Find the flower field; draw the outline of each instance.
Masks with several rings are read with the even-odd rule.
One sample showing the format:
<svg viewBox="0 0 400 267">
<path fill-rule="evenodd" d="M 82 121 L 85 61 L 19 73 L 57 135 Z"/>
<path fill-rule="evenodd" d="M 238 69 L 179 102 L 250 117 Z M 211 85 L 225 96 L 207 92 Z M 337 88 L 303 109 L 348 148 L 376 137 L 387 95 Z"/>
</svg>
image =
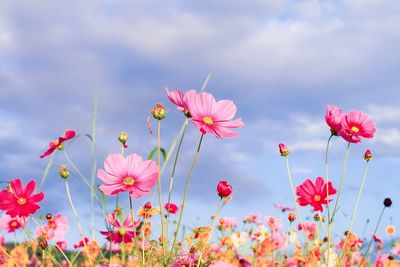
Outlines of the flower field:
<svg viewBox="0 0 400 267">
<path fill-rule="evenodd" d="M 273 206 L 281 212 L 281 217 L 274 217 L 249 211 L 248 216 L 241 218 L 227 217 L 223 215 L 224 209 L 241 189 L 233 187 L 229 179 L 221 179 L 213 189 L 218 204 L 208 210 L 212 218 L 210 223 L 187 229 L 183 223 L 187 203 L 191 197 L 188 192 L 193 174 L 198 171 L 197 167 L 206 138 L 216 138 L 221 140 L 239 137 L 239 131 L 246 131 L 245 121 L 236 117 L 237 107 L 233 100 L 218 100 L 203 88 L 198 91 L 165 90 L 165 95 L 160 95 L 160 100 L 165 104 L 157 103 L 148 113 L 148 129 L 158 145 L 146 155 L 139 155 L 130 150 L 128 133 L 123 132 L 113 140 L 120 148 L 121 153 L 111 153 L 96 167 L 94 179 L 80 169 L 66 151 L 68 146 L 74 146 L 73 140 L 86 136 L 79 134 L 79 129 L 68 129 L 48 146 L 39 157 L 43 160 L 49 159 L 48 165 L 57 164 L 59 178 L 74 217 L 68 217 L 61 213 L 49 213 L 40 205 L 47 195 L 38 188 L 44 181 L 13 178 L 3 184 L 0 193 L 0 208 L 3 212 L 0 221 L 2 233 L 0 240 L 0 266 L 155 266 L 192 267 L 209 266 L 213 267 L 248 266 L 270 267 L 277 266 L 376 266 L 381 267 L 400 266 L 400 240 L 396 240 L 396 225 L 383 225 L 380 220 L 389 213 L 393 204 L 389 195 L 382 199 L 382 209 L 379 215 L 370 219 L 374 227 L 374 233 L 364 234 L 354 227 L 370 164 L 374 159 L 373 151 L 367 150 L 359 157 L 364 159 L 364 172 L 362 182 L 358 187 L 347 230 L 338 237 L 334 236 L 333 232 L 342 215 L 338 212 L 347 179 L 346 173 L 350 148 L 368 139 L 373 139 L 377 129 L 375 124 L 368 114 L 354 109 L 346 114 L 342 109 L 332 105 L 326 106 L 325 117 L 327 138 L 324 162 L 324 172 L 314 178 L 307 178 L 298 184 L 294 183 L 290 159 L 296 156 L 286 143 L 276 144 L 276 156 L 282 159 L 282 172 L 287 172 L 287 182 L 291 188 L 292 203 L 288 206 L 277 203 Z M 99 233 L 100 238 L 93 238 L 83 226 L 89 224 L 89 218 L 78 214 L 74 190 L 70 185 L 70 179 L 80 179 L 91 193 L 87 201 L 92 201 L 94 209 L 103 215 L 102 221 L 96 221 L 97 225 L 105 225 Z M 329 167 L 331 142 L 335 138 L 347 144 L 341 178 L 332 180 Z M 182 128 L 177 131 L 173 147 L 161 147 L 161 129 L 168 121 L 168 115 L 173 112 L 181 113 Z M 188 169 L 181 170 L 181 146 L 186 140 L 186 129 L 190 127 L 198 130 L 198 140 Z M 177 192 L 174 180 L 178 169 L 186 173 L 183 192 Z M 70 244 L 67 240 L 71 227 L 79 230 L 79 236 L 75 237 L 76 243 Z M 64 156 L 61 162 L 52 162 L 55 152 Z M 182 202 L 177 204 L 174 200 L 177 194 L 182 195 Z M 378 229 L 385 229 L 386 236 L 378 236 Z M 24 240 L 16 240 L 14 233 L 20 233 Z M 136 205 L 138 200 L 144 201 L 144 205 Z M 169 161 L 171 168 L 163 169 Z M 163 191 L 163 185 L 167 185 L 168 191 Z M 305 216 L 311 212 L 313 216 Z"/>
</svg>

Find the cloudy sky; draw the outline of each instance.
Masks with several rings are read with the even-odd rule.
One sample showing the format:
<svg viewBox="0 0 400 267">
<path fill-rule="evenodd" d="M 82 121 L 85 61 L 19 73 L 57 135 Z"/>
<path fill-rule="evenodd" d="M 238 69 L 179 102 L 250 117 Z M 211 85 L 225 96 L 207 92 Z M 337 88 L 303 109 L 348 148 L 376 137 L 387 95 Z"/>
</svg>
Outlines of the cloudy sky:
<svg viewBox="0 0 400 267">
<path fill-rule="evenodd" d="M 207 223 L 218 202 L 214 189 L 219 179 L 226 179 L 234 185 L 234 198 L 223 211 L 221 215 L 241 217 L 253 211 L 267 215 L 281 215 L 272 207 L 273 203 L 293 204 L 284 162 L 277 151 L 277 143 L 284 142 L 292 149 L 290 160 L 296 185 L 306 179 L 324 175 L 324 149 L 330 132 L 324 121 L 325 108 L 330 103 L 349 111 L 355 109 L 367 112 L 376 123 L 378 129 L 375 137 L 351 147 L 336 233 L 341 234 L 348 226 L 365 165 L 362 155 L 368 147 L 375 156 L 370 166 L 356 227 L 361 230 L 368 218 L 372 219 L 366 233 L 371 233 L 386 197 L 392 197 L 394 206 L 386 212 L 383 224 L 399 225 L 399 185 L 398 168 L 400 161 L 400 77 L 400 35 L 399 20 L 400 2 L 393 0 L 348 0 L 334 1 L 312 0 L 246 1 L 242 0 L 189 2 L 185 1 L 42 1 L 33 3 L 4 0 L 0 10 L 0 178 L 5 181 L 20 176 L 25 182 L 32 178 L 40 180 L 48 160 L 38 158 L 51 141 L 70 128 L 81 134 L 90 133 L 94 98 L 98 96 L 96 157 L 100 167 L 108 154 L 120 152 L 117 136 L 123 129 L 129 133 L 129 153 L 137 153 L 146 157 L 156 143 L 156 137 L 149 134 L 146 123 L 147 111 L 157 102 L 162 102 L 169 110 L 168 118 L 162 122 L 162 144 L 167 149 L 185 119 L 166 98 L 163 87 L 198 90 L 209 73 L 213 74 L 206 89 L 218 99 L 232 99 L 238 107 L 238 115 L 246 124 L 236 139 L 218 140 L 212 136 L 206 136 L 190 188 L 185 224 L 191 227 Z M 66 162 L 63 154 L 58 152 L 44 187 L 46 197 L 41 212 L 63 212 L 72 216 L 64 191 L 64 185 L 57 175 L 57 166 Z M 184 182 L 199 136 L 197 129 L 190 125 L 185 141 L 177 174 L 174 201 L 180 202 Z M 85 174 L 90 175 L 90 145 L 87 138 L 80 137 L 66 149 Z M 330 158 L 331 177 L 335 185 L 339 184 L 346 144 L 340 137 L 332 142 Z M 70 179 L 74 198 L 83 219 L 89 215 L 89 192 L 75 174 Z M 104 229 L 102 220 L 97 219 L 96 230 Z M 303 208 L 304 216 L 310 215 L 310 208 Z M 164 180 L 164 186 L 171 170 L 169 165 Z"/>
</svg>

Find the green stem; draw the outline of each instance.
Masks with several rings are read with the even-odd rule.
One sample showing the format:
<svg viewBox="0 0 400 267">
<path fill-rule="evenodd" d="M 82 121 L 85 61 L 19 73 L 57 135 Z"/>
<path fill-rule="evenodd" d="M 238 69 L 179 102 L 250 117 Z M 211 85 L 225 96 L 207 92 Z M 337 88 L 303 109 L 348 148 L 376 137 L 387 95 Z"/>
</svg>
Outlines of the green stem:
<svg viewBox="0 0 400 267">
<path fill-rule="evenodd" d="M 212 225 L 211 228 L 210 233 L 207 238 L 205 243 L 204 246 L 206 246 L 209 241 L 210 240 L 212 236 L 213 230 L 215 228 L 215 224 L 218 216 L 221 209 L 221 206 L 223 202 L 223 198 L 221 198 L 218 205 L 217 210 L 213 219 Z M 197 267 L 199 267 L 201 262 L 202 256 L 204 251 L 204 247 L 201 249 L 197 264 Z"/>
<path fill-rule="evenodd" d="M 173 242 L 171 248 L 170 254 L 172 254 L 176 241 L 181 223 L 183 213 L 185 205 L 188 188 L 189 183 L 195 166 L 198 159 L 199 154 L 204 134 L 201 134 L 196 153 L 189 171 L 186 181 L 181 208 L 177 225 L 176 230 L 174 233 L 174 237 Z"/>
<path fill-rule="evenodd" d="M 79 217 L 77 213 L 74 205 L 72 200 L 69 188 L 68 179 L 66 179 L 65 182 L 67 196 L 72 209 L 74 215 L 77 222 L 79 231 L 86 251 L 87 252 L 89 261 L 91 266 L 93 266 L 93 263 L 91 257 L 90 252 L 88 249 L 81 224 L 80 221 Z"/>
<path fill-rule="evenodd" d="M 365 167 L 363 178 L 358 194 L 358 195 L 355 206 L 352 216 L 350 226 L 348 230 L 349 235 L 346 235 L 341 252 L 340 257 L 341 259 L 345 248 L 348 237 L 350 234 L 352 230 L 353 225 L 355 220 L 356 214 L 357 216 L 358 207 L 360 199 L 364 186 L 368 170 L 368 162 L 370 161 L 367 161 L 367 163 Z"/>
<path fill-rule="evenodd" d="M 386 208 L 386 206 L 384 206 L 380 214 L 377 224 L 373 233 L 373 235 L 376 235 L 376 233 L 378 229 L 381 219 Z M 372 236 L 368 246 L 364 254 L 363 253 L 363 258 L 367 258 L 365 257 L 369 254 L 368 253 L 373 241 L 373 236 Z"/>
<path fill-rule="evenodd" d="M 168 195 L 168 199 L 167 203 L 170 203 L 171 199 L 173 184 L 176 168 L 182 143 L 185 135 L 186 129 L 186 127 L 188 123 L 188 119 L 186 119 L 184 125 L 184 126 L 180 140 L 178 146 L 175 156 L 172 172 L 170 180 L 169 191 Z M 167 212 L 166 227 L 166 233 L 168 236 L 169 222 L 169 217 L 170 213 L 168 208 Z"/>
<path fill-rule="evenodd" d="M 52 153 L 50 156 L 49 160 L 45 168 L 45 170 L 41 179 L 40 184 L 38 188 L 38 191 L 41 191 L 41 187 L 42 188 L 47 177 L 50 169 L 52 165 L 55 153 Z"/>
<path fill-rule="evenodd" d="M 328 245 L 328 249 L 329 251 L 331 241 L 330 228 L 330 220 L 329 195 L 329 189 L 328 162 L 328 154 L 330 141 L 334 135 L 332 134 L 331 134 L 327 142 L 326 148 L 325 159 L 325 173 L 326 191 L 327 201 L 328 199 L 326 206 L 327 204 L 327 209 L 328 221 L 327 219 L 328 225 L 328 233 L 327 237 L 328 241 L 327 243 Z M 328 250 L 327 259 L 327 266 L 329 266 L 330 258 L 330 254 Z"/>
</svg>

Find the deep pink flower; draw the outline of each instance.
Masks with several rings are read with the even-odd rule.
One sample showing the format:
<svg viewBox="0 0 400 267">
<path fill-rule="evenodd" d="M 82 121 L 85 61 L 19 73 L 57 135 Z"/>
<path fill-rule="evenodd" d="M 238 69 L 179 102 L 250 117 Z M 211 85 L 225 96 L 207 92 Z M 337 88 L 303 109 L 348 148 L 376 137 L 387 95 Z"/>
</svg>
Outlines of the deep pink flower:
<svg viewBox="0 0 400 267">
<path fill-rule="evenodd" d="M 81 248 L 79 247 L 84 247 L 86 242 L 86 246 L 89 242 L 89 238 L 85 237 L 77 243 L 73 245 L 74 249 Z"/>
<path fill-rule="evenodd" d="M 184 93 L 181 91 L 176 89 L 170 92 L 166 86 L 165 89 L 165 90 L 168 97 L 172 103 L 176 105 L 178 110 L 182 111 L 185 115 L 185 116 L 190 117 L 189 106 L 188 108 L 187 100 L 189 95 L 193 94 L 197 94 L 195 90 L 190 90 L 185 93 Z"/>
<path fill-rule="evenodd" d="M 325 118 L 326 122 L 330 128 L 333 135 L 338 135 L 339 131 L 340 132 L 342 125 L 342 119 L 343 119 L 345 115 L 342 111 L 342 109 L 335 107 L 337 106 L 332 105 L 328 105 L 326 111 L 326 113 Z"/>
<path fill-rule="evenodd" d="M 68 245 L 67 241 L 60 241 L 56 242 L 56 248 L 62 251 L 66 251 L 68 249 Z"/>
<path fill-rule="evenodd" d="M 377 235 L 373 233 L 372 236 L 374 241 L 378 243 L 383 243 L 382 239 L 377 236 Z"/>
<path fill-rule="evenodd" d="M 14 232 L 17 230 L 26 226 L 27 222 L 26 218 L 17 216 L 15 217 L 14 218 L 5 213 L 4 212 L 0 220 L 0 228 L 4 231 L 9 232 L 7 233 Z"/>
<path fill-rule="evenodd" d="M 26 217 L 30 215 L 35 213 L 40 207 L 37 203 L 43 200 L 44 196 L 44 193 L 33 194 L 36 188 L 36 184 L 34 180 L 30 181 L 25 188 L 19 178 L 15 178 L 17 179 L 12 180 L 10 184 L 6 190 L 0 191 L 0 209 L 4 211 L 12 217 L 20 216 L 21 217 Z"/>
<path fill-rule="evenodd" d="M 190 94 L 187 98 L 187 103 L 192 119 L 192 121 L 197 127 L 202 134 L 210 133 L 214 135 L 218 138 L 230 138 L 239 136 L 239 134 L 230 129 L 244 127 L 244 124 L 241 119 L 233 119 L 237 111 L 236 106 L 231 100 L 221 100 L 217 102 L 211 94 L 204 92 L 197 94 Z"/>
<path fill-rule="evenodd" d="M 297 201 L 301 207 L 302 206 L 310 205 L 313 207 L 313 211 L 323 211 L 322 205 L 328 203 L 328 200 L 326 184 L 322 177 L 317 177 L 314 184 L 309 178 L 296 188 L 296 193 L 298 197 Z M 330 181 L 328 184 L 328 195 L 333 195 L 336 193 L 336 189 L 332 185 Z"/>
<path fill-rule="evenodd" d="M 350 111 L 342 120 L 341 129 L 339 134 L 342 138 L 351 143 L 357 143 L 361 142 L 362 138 L 372 138 L 376 130 L 376 127 L 374 123 L 367 114 L 359 111 Z"/>
<path fill-rule="evenodd" d="M 121 223 L 117 218 L 114 213 L 110 213 L 106 218 L 109 225 L 113 227 L 113 229 L 108 231 L 100 231 L 101 234 L 105 236 L 108 241 L 116 243 L 127 243 L 132 242 L 135 236 L 135 232 L 136 231 L 133 230 L 138 228 L 140 224 L 140 221 L 136 222 L 134 226 L 132 223 L 131 216 L 127 216 L 123 223 L 121 225 Z"/>
<path fill-rule="evenodd" d="M 76 132 L 72 130 L 66 130 L 63 137 L 59 137 L 58 140 L 52 141 L 49 143 L 49 147 L 51 147 L 41 155 L 40 154 L 40 158 L 43 158 L 53 153 L 57 148 L 62 149 L 62 146 L 63 142 L 73 138 L 76 136 Z"/>
<path fill-rule="evenodd" d="M 138 199 L 143 196 L 149 194 L 151 189 L 156 183 L 158 176 L 158 167 L 154 160 L 149 160 L 143 161 L 142 157 L 141 157 L 136 154 L 131 154 L 125 158 L 120 154 L 111 154 L 106 159 L 104 163 L 104 169 L 99 169 L 97 173 L 99 179 L 105 183 L 98 188 L 101 190 L 107 195 L 114 195 L 123 192 L 129 192 L 133 198 Z"/>
<path fill-rule="evenodd" d="M 176 204 L 172 203 L 166 203 L 164 206 L 165 209 L 171 214 L 176 214 L 178 212 L 179 208 Z"/>
<path fill-rule="evenodd" d="M 279 149 L 281 156 L 286 157 L 290 154 L 290 151 L 286 145 L 282 143 L 281 143 L 277 146 L 279 146 Z"/>
<path fill-rule="evenodd" d="M 226 181 L 224 180 L 220 180 L 222 181 L 219 181 L 217 186 L 217 190 L 219 197 L 223 198 L 227 197 L 231 195 L 233 190 L 232 186 Z"/>
<path fill-rule="evenodd" d="M 367 150 L 366 151 L 364 155 L 364 158 L 366 161 L 370 161 L 372 157 L 372 154 L 370 150 L 369 149 Z"/>
</svg>

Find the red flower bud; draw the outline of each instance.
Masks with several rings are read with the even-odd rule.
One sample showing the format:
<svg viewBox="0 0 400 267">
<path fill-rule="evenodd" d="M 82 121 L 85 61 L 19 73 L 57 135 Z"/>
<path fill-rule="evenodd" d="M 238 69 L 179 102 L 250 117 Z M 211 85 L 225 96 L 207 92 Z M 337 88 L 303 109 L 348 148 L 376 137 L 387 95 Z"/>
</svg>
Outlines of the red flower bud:
<svg viewBox="0 0 400 267">
<path fill-rule="evenodd" d="M 392 200 L 389 198 L 385 198 L 383 203 L 385 207 L 390 207 L 392 204 Z"/>
<path fill-rule="evenodd" d="M 152 205 L 150 201 L 149 201 L 145 203 L 144 206 L 144 210 L 146 210 L 146 211 L 151 209 L 152 207 Z"/>
<path fill-rule="evenodd" d="M 288 219 L 290 222 L 291 223 L 296 220 L 296 215 L 293 213 L 289 213 L 288 215 Z"/>
<path fill-rule="evenodd" d="M 370 150 L 369 149 L 367 150 L 366 151 L 364 155 L 364 159 L 367 161 L 368 161 L 372 158 L 372 154 Z"/>
<path fill-rule="evenodd" d="M 232 186 L 226 181 L 224 180 L 219 181 L 219 182 L 217 186 L 217 190 L 218 194 L 221 198 L 224 198 L 230 196 L 233 190 Z"/>
<path fill-rule="evenodd" d="M 279 149 L 281 156 L 287 157 L 290 153 L 290 152 L 286 145 L 282 143 L 280 144 L 279 145 Z"/>
</svg>

